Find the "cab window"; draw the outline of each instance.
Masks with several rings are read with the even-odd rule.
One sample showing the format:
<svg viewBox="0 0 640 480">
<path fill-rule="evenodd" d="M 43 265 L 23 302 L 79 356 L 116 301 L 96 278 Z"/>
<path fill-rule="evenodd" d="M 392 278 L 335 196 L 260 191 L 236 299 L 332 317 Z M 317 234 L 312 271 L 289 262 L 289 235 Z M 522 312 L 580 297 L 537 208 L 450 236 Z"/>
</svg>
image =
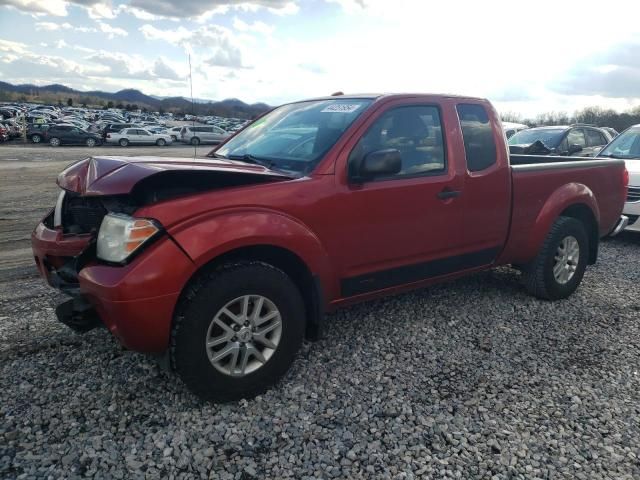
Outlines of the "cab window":
<svg viewBox="0 0 640 480">
<path fill-rule="evenodd" d="M 379 150 L 394 149 L 400 152 L 402 164 L 400 172 L 390 177 L 380 178 L 385 179 L 410 176 L 442 174 L 446 168 L 446 158 L 444 146 L 440 113 L 438 107 L 417 105 L 392 108 L 375 121 L 359 141 L 352 151 L 349 157 L 349 166 L 355 176 L 354 168 L 366 154 Z"/>
<path fill-rule="evenodd" d="M 474 104 L 460 104 L 456 107 L 463 136 L 468 171 L 474 172 L 483 170 L 495 164 L 497 160 L 497 150 L 493 133 L 493 129 L 488 115 L 485 109 L 482 105 Z"/>
</svg>

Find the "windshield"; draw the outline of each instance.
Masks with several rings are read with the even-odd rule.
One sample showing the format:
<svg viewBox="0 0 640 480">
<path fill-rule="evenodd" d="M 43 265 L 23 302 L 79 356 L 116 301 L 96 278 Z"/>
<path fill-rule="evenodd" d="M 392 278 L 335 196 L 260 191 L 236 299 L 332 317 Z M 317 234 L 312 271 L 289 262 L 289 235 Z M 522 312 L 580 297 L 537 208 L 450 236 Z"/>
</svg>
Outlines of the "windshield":
<svg viewBox="0 0 640 480">
<path fill-rule="evenodd" d="M 512 136 L 508 141 L 509 145 L 531 144 L 539 140 L 548 147 L 556 147 L 560 142 L 564 129 L 530 129 L 521 131 Z"/>
<path fill-rule="evenodd" d="M 640 160 L 640 125 L 630 128 L 615 138 L 598 156 L 607 156 L 626 159 L 636 159 Z"/>
<path fill-rule="evenodd" d="M 335 99 L 303 102 L 285 105 L 274 110 L 250 125 L 216 151 L 215 155 L 238 160 L 267 162 L 270 167 L 301 173 L 309 173 L 328 150 L 332 147 L 351 124 L 371 103 L 371 99 Z"/>
</svg>

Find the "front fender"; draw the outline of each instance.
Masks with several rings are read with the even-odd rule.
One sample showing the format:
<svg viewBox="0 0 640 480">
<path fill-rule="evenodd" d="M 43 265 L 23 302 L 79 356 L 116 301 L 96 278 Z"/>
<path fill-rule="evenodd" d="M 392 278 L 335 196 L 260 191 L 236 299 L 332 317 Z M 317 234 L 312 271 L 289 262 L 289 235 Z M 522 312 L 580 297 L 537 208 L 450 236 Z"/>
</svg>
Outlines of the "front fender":
<svg viewBox="0 0 640 480">
<path fill-rule="evenodd" d="M 540 249 L 547 235 L 556 219 L 567 209 L 572 206 L 581 204 L 586 206 L 591 210 L 598 225 L 600 224 L 600 213 L 594 192 L 585 185 L 580 183 L 569 183 L 560 187 L 551 194 L 546 201 L 539 212 L 533 226 L 531 235 L 526 250 L 530 258 L 534 257 Z"/>
<path fill-rule="evenodd" d="M 242 208 L 215 213 L 205 218 L 200 217 L 171 228 L 169 232 L 199 268 L 221 255 L 239 248 L 260 245 L 268 245 L 283 248 L 297 255 L 307 266 L 313 275 L 317 275 L 326 287 L 331 286 L 332 270 L 329 257 L 319 239 L 310 228 L 298 220 L 281 212 L 268 209 Z"/>
</svg>

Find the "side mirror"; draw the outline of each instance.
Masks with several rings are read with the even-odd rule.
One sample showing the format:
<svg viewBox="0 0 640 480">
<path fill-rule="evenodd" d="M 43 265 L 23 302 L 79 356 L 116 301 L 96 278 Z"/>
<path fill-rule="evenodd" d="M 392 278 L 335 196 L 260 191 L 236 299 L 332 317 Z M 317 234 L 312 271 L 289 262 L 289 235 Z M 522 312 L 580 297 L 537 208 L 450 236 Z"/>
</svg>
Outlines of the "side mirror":
<svg viewBox="0 0 640 480">
<path fill-rule="evenodd" d="M 393 175 L 399 173 L 402 167 L 401 153 L 395 149 L 384 149 L 371 152 L 365 155 L 358 166 L 354 169 L 352 179 L 356 181 L 362 181 L 380 176 Z"/>
<path fill-rule="evenodd" d="M 571 144 L 569 147 L 569 155 L 580 152 L 583 150 L 583 147 L 577 144 Z"/>
</svg>

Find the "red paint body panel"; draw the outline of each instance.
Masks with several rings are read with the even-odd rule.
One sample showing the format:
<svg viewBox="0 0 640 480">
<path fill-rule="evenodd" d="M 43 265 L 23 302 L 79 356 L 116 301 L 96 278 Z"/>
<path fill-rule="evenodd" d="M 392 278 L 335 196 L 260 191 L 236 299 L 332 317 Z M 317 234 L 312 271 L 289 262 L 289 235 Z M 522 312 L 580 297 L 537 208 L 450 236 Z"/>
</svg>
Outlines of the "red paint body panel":
<svg viewBox="0 0 640 480">
<path fill-rule="evenodd" d="M 585 204 L 599 223 L 600 235 L 608 234 L 621 213 L 624 202 L 621 162 L 603 166 L 584 166 L 526 171 L 510 167 L 506 142 L 498 116 L 486 100 L 434 95 L 379 96 L 342 136 L 308 176 L 294 180 L 263 167 L 222 160 L 99 157 L 78 162 L 60 174 L 59 186 L 86 195 L 127 194 L 142 179 L 165 170 L 198 170 L 269 176 L 273 181 L 202 192 L 143 206 L 134 215 L 159 220 L 167 233 L 126 266 L 111 266 L 94 263 L 79 271 L 80 291 L 91 301 L 110 330 L 130 349 L 158 352 L 167 348 L 175 305 L 184 286 L 202 266 L 224 254 L 242 247 L 269 245 L 288 250 L 305 263 L 309 271 L 319 279 L 327 309 L 451 279 L 500 264 L 525 263 L 534 258 L 553 221 L 570 205 Z M 368 127 L 390 108 L 414 104 L 438 106 L 441 115 L 447 164 L 444 174 L 353 184 L 348 180 L 347 163 L 349 154 Z M 417 264 L 462 257 L 484 250 L 495 251 L 492 258 L 479 265 L 461 265 L 456 271 L 359 294 L 345 295 L 344 280 Z M 460 103 L 482 104 L 488 112 L 497 149 L 496 163 L 481 172 L 468 172 L 462 132 L 455 108 Z M 49 256 L 74 256 L 82 250 L 89 239 L 68 237 L 40 225 L 33 234 L 34 253 L 41 261 Z M 442 200 L 436 195 L 444 189 L 459 191 L 459 197 Z"/>
<path fill-rule="evenodd" d="M 130 264 L 122 267 L 97 264 L 88 265 L 79 272 L 80 289 L 96 308 L 102 320 L 113 334 L 127 347 L 134 350 L 148 352 L 161 352 L 168 346 L 170 329 L 176 303 L 184 286 L 194 271 L 193 263 L 176 245 L 172 240 L 165 236 L 151 246 Z"/>
</svg>

